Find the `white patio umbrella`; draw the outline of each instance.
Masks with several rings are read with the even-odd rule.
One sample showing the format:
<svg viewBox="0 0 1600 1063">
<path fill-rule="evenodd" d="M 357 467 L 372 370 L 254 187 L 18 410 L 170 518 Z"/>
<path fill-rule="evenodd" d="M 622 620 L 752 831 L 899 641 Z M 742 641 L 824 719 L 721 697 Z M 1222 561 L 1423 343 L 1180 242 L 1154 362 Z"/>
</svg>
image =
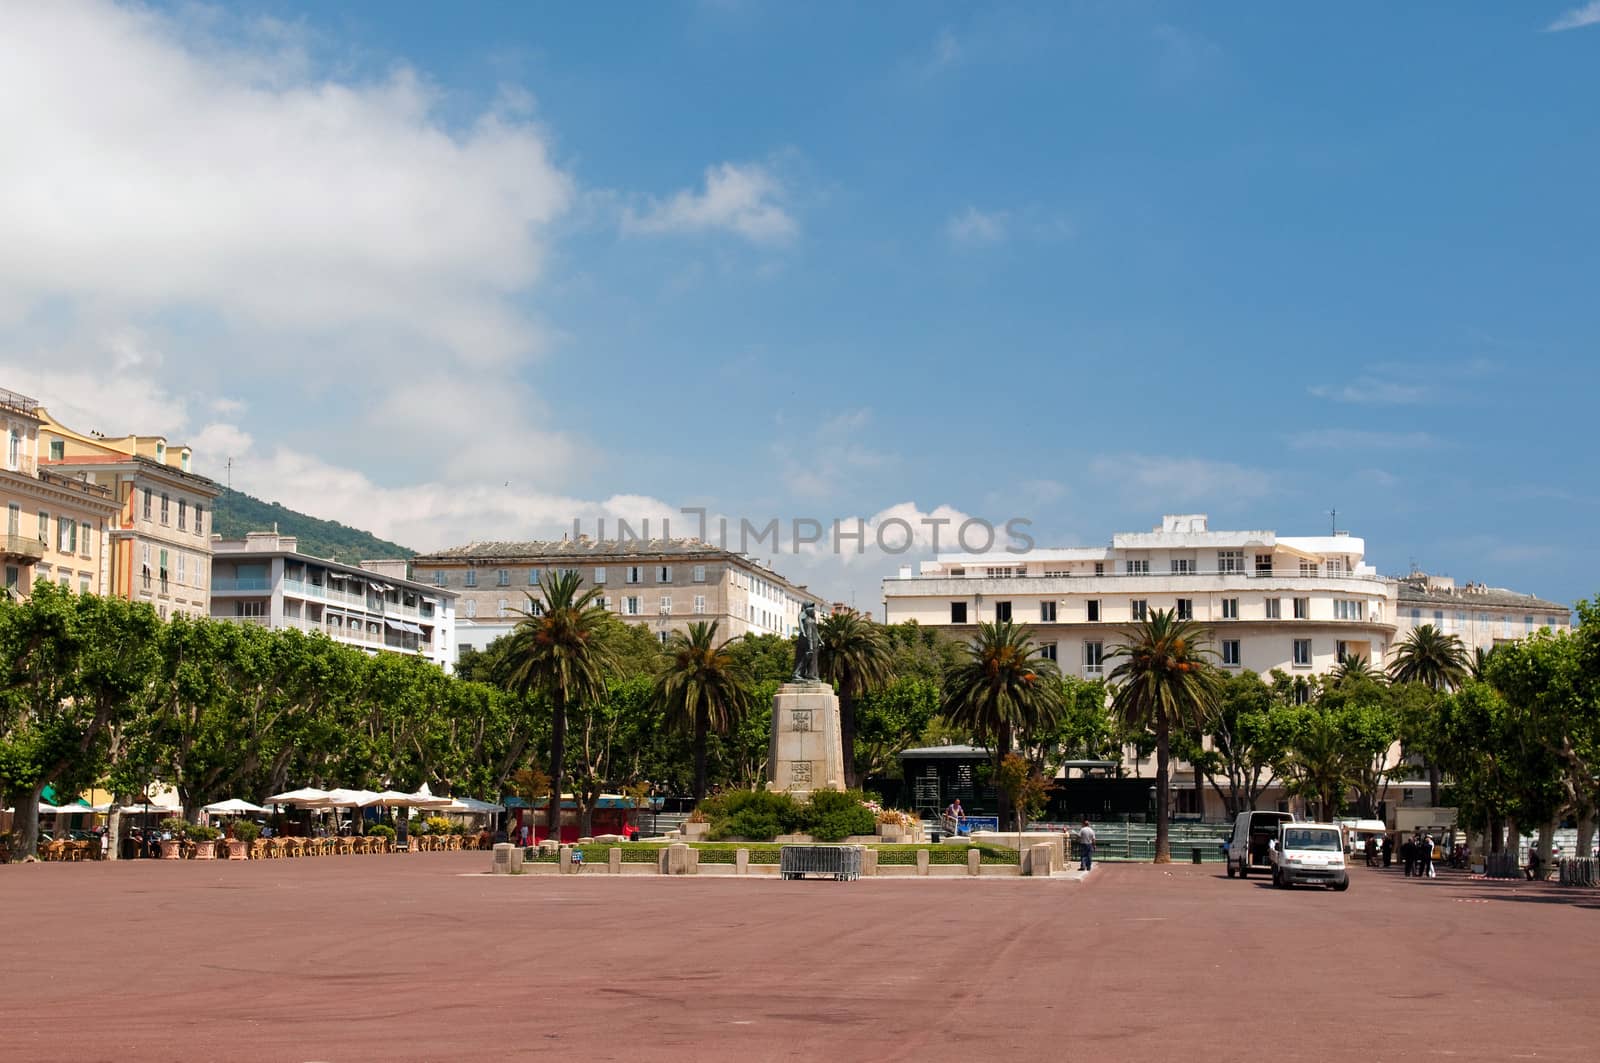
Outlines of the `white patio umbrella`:
<svg viewBox="0 0 1600 1063">
<path fill-rule="evenodd" d="M 364 808 L 382 803 L 379 799 L 380 795 L 372 791 L 339 788 L 328 792 L 320 803 L 323 807 L 344 808 Z"/>
<path fill-rule="evenodd" d="M 271 796 L 267 799 L 270 804 L 293 804 L 309 807 L 325 807 L 329 792 L 321 789 L 307 787 Z"/>
<path fill-rule="evenodd" d="M 271 810 L 241 799 L 229 799 L 204 806 L 203 810 L 209 814 L 220 815 L 232 815 L 256 813 L 266 813 Z"/>
</svg>

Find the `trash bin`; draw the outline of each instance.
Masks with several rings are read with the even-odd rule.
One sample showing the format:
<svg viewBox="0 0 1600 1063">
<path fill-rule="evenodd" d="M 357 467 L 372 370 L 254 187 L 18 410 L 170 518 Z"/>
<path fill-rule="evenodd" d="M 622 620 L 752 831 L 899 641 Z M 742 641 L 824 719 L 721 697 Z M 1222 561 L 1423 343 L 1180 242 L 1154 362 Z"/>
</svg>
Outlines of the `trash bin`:
<svg viewBox="0 0 1600 1063">
<path fill-rule="evenodd" d="M 930 831 L 930 838 L 932 843 L 937 844 L 942 841 L 942 831 L 938 828 L 932 828 Z"/>
<path fill-rule="evenodd" d="M 1200 847 L 1195 847 L 1191 849 L 1191 859 L 1193 864 L 1202 864 L 1202 851 Z"/>
</svg>

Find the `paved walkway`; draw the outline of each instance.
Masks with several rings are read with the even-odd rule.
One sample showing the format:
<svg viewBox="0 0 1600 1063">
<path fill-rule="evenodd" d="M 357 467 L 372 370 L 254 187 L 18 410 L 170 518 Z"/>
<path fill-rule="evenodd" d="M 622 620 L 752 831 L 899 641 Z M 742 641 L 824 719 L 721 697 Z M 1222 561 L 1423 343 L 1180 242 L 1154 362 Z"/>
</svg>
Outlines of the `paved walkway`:
<svg viewBox="0 0 1600 1063">
<path fill-rule="evenodd" d="M 1214 865 L 1100 865 L 1084 883 L 1010 879 L 839 882 L 611 877 L 462 877 L 490 860 L 474 852 L 206 865 L 153 862 L 3 867 L 6 1060 L 462 1060 L 540 1058 L 571 1060 L 1226 1060 L 1595 1059 L 1600 1023 L 1593 1004 L 1600 979 L 1600 892 L 1573 894 L 1553 885 L 1424 880 L 1357 868 L 1350 892 L 1275 891 L 1262 880 L 1228 881 Z"/>
</svg>

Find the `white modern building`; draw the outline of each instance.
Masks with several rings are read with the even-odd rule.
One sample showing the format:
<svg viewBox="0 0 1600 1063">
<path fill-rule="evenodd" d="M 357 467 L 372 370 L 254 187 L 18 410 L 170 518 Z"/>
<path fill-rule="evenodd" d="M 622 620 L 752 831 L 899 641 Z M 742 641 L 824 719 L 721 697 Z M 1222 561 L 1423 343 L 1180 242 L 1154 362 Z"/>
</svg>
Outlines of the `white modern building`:
<svg viewBox="0 0 1600 1063">
<path fill-rule="evenodd" d="M 1429 624 L 1449 635 L 1456 635 L 1469 650 L 1490 650 L 1497 644 L 1515 641 L 1546 627 L 1557 632 L 1571 628 L 1571 608 L 1528 594 L 1472 582 L 1459 586 L 1449 577 L 1414 572 L 1398 581 L 1395 643 L 1403 641 L 1412 629 Z"/>
<path fill-rule="evenodd" d="M 454 670 L 456 655 L 455 630 L 455 592 L 407 578 L 406 560 L 366 561 L 354 566 L 299 553 L 295 537 L 264 532 L 248 534 L 244 540 L 212 540 L 211 611 L 212 618 L 323 633 L 336 641 L 371 652 L 393 652 L 422 655 L 447 671 Z"/>
<path fill-rule="evenodd" d="M 597 540 L 584 536 L 553 541 L 479 542 L 414 557 L 412 565 L 416 580 L 459 593 L 460 645 L 481 649 L 514 626 L 523 611 L 542 607 L 541 577 L 550 571 L 577 571 L 585 586 L 600 589 L 600 605 L 628 624 L 645 625 L 660 641 L 695 622 L 717 621 L 719 638 L 729 639 L 748 634 L 793 635 L 804 604 L 815 604 L 820 615 L 828 610 L 825 601 L 752 558 L 694 539 Z"/>
<path fill-rule="evenodd" d="M 1032 625 L 1035 639 L 1066 673 L 1094 679 L 1107 671 L 1106 656 L 1133 624 L 1155 610 L 1173 610 L 1212 629 L 1219 664 L 1226 669 L 1311 675 L 1330 671 L 1345 657 L 1358 655 L 1381 665 L 1393 644 L 1396 588 L 1364 561 L 1364 540 L 1345 534 L 1285 538 L 1270 530 L 1212 531 L 1204 514 L 1169 515 L 1151 532 L 1117 533 L 1108 546 L 1032 550 L 1024 555 L 945 555 L 883 582 L 886 620 L 949 628 L 955 636 L 971 635 L 979 623 L 1007 619 Z"/>
</svg>

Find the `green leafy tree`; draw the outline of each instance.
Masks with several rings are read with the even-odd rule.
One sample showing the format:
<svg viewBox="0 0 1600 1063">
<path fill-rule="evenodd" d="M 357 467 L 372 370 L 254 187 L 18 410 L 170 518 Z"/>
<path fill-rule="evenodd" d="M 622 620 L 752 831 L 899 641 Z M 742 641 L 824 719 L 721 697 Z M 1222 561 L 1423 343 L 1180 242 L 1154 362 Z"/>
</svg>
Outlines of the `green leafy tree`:
<svg viewBox="0 0 1600 1063">
<path fill-rule="evenodd" d="M 892 676 L 892 655 L 889 640 L 879 626 L 868 617 L 847 609 L 825 617 L 818 626 L 818 663 L 821 677 L 835 685 L 839 696 L 840 718 L 840 736 L 847 789 L 856 789 L 860 783 L 856 767 L 856 702 L 864 693 L 884 687 Z"/>
<path fill-rule="evenodd" d="M 542 602 L 528 593 L 529 604 L 509 638 L 502 660 L 501 682 L 525 700 L 536 693 L 549 708 L 550 732 L 550 836 L 559 838 L 568 710 L 573 706 L 604 697 L 606 675 L 614 669 L 613 651 L 606 637 L 610 616 L 599 606 L 599 588 L 583 589 L 581 577 L 575 570 L 546 572 L 539 579 Z"/>
<path fill-rule="evenodd" d="M 993 749 L 997 764 L 1012 752 L 1014 739 L 1029 740 L 1034 733 L 1054 725 L 1062 709 L 1062 689 L 1055 663 L 1042 657 L 1027 627 L 1007 621 L 982 623 L 964 658 L 947 673 L 942 692 L 942 715 L 950 723 L 994 743 Z M 1002 815 L 1010 811 L 1009 803 L 1003 800 Z"/>
<path fill-rule="evenodd" d="M 856 768 L 859 778 L 865 779 L 873 775 L 895 775 L 898 771 L 897 754 L 917 743 L 939 711 L 940 689 L 937 682 L 918 676 L 898 676 L 881 688 L 866 692 L 855 703 L 856 730 L 855 751 Z"/>
<path fill-rule="evenodd" d="M 1334 683 L 1324 691 L 1317 705 L 1334 719 L 1350 758 L 1351 782 L 1356 791 L 1356 812 L 1363 818 L 1374 818 L 1378 802 L 1383 799 L 1390 777 L 1397 767 L 1391 756 L 1401 732 L 1400 717 L 1394 706 L 1394 695 L 1378 676 L 1351 674 Z"/>
<path fill-rule="evenodd" d="M 1227 675 L 1220 684 L 1216 711 L 1197 729 L 1173 734 L 1173 746 L 1180 756 L 1196 765 L 1205 780 L 1223 802 L 1230 820 L 1241 811 L 1253 810 L 1262 793 L 1277 779 L 1277 771 L 1296 723 L 1292 709 L 1253 671 Z"/>
<path fill-rule="evenodd" d="M 1355 780 L 1358 768 L 1358 757 L 1351 749 L 1335 715 L 1318 706 L 1307 706 L 1297 711 L 1300 719 L 1283 762 L 1283 769 L 1289 792 L 1302 796 L 1315 807 L 1317 819 L 1330 820 L 1341 810 L 1347 792 Z"/>
<path fill-rule="evenodd" d="M 726 644 L 717 642 L 718 622 L 694 622 L 684 631 L 674 632 L 667 643 L 666 663 L 657 680 L 655 698 L 673 728 L 693 734 L 695 767 L 693 797 L 698 803 L 707 793 L 707 739 L 712 730 L 721 735 L 730 731 L 749 710 L 750 692 L 744 676 L 740 674 Z"/>
<path fill-rule="evenodd" d="M 1157 766 L 1157 825 L 1154 862 L 1170 863 L 1171 781 L 1170 777 L 1171 735 L 1176 730 L 1201 730 L 1216 711 L 1222 682 L 1214 666 L 1208 631 L 1192 621 L 1179 619 L 1174 611 L 1156 609 L 1143 621 L 1135 625 L 1126 642 L 1113 648 L 1107 656 L 1119 661 L 1108 678 L 1113 691 L 1113 711 L 1127 727 L 1145 729 L 1155 734 Z"/>
<path fill-rule="evenodd" d="M 1022 833 L 1028 820 L 1042 815 L 1048 800 L 1050 784 L 1028 759 L 1014 752 L 1004 757 L 995 770 L 994 777 L 995 785 L 1005 797 L 1013 813 L 1016 831 Z"/>
</svg>

